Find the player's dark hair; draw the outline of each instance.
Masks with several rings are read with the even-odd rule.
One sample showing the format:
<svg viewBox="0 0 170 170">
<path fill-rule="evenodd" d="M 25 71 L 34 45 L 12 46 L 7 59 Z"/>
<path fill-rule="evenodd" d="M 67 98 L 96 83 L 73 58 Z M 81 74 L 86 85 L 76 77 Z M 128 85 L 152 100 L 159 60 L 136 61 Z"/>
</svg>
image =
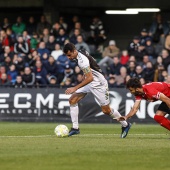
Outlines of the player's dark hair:
<svg viewBox="0 0 170 170">
<path fill-rule="evenodd" d="M 74 44 L 70 43 L 68 43 L 63 47 L 63 51 L 65 54 L 69 51 L 72 52 L 76 49 Z"/>
<path fill-rule="evenodd" d="M 132 78 L 128 80 L 126 84 L 126 87 L 127 89 L 132 88 L 141 88 L 142 86 L 142 85 L 139 79 L 137 78 Z"/>
</svg>

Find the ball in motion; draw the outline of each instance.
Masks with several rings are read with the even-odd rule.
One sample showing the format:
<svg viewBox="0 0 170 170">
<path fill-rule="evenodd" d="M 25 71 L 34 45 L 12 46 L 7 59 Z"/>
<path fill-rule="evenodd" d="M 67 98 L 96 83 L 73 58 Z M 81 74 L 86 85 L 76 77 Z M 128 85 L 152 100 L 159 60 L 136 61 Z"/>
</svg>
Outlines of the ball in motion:
<svg viewBox="0 0 170 170">
<path fill-rule="evenodd" d="M 58 127 L 57 125 L 54 131 L 54 133 L 55 133 L 57 137 L 64 137 L 68 136 L 69 132 L 69 130 L 67 126 L 65 125 L 58 125 Z"/>
</svg>

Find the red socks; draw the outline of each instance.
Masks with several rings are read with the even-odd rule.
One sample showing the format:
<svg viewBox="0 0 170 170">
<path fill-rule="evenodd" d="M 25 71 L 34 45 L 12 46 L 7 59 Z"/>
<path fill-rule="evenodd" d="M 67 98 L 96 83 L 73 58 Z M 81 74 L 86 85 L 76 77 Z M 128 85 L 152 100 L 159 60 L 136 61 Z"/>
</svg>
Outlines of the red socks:
<svg viewBox="0 0 170 170">
<path fill-rule="evenodd" d="M 160 125 L 169 130 L 170 130 L 170 120 L 169 120 L 163 116 L 157 115 L 155 115 L 154 118 L 154 120 L 160 124 Z"/>
</svg>

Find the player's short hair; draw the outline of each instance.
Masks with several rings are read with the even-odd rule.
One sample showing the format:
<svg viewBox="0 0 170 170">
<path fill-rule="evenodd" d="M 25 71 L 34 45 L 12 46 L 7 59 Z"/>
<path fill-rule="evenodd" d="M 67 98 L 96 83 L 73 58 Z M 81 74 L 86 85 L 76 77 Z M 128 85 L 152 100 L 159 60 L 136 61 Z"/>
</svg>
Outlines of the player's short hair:
<svg viewBox="0 0 170 170">
<path fill-rule="evenodd" d="M 76 49 L 74 44 L 70 43 L 68 43 L 63 47 L 63 51 L 65 54 L 69 51 L 72 52 Z"/>
<path fill-rule="evenodd" d="M 127 81 L 126 86 L 127 89 L 132 88 L 141 88 L 142 86 L 142 85 L 139 79 L 137 78 L 131 78 Z"/>
</svg>

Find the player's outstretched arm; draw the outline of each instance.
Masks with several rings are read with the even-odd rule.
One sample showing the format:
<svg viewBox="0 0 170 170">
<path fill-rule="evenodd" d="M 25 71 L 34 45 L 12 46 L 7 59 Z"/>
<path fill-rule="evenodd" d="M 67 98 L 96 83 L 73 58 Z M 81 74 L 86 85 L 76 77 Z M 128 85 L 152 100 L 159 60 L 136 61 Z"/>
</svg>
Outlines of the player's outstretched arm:
<svg viewBox="0 0 170 170">
<path fill-rule="evenodd" d="M 132 108 L 129 113 L 125 116 L 120 116 L 122 117 L 118 118 L 118 121 L 126 120 L 130 118 L 134 115 L 135 115 L 138 110 L 139 109 L 141 100 L 136 100 Z"/>
</svg>

